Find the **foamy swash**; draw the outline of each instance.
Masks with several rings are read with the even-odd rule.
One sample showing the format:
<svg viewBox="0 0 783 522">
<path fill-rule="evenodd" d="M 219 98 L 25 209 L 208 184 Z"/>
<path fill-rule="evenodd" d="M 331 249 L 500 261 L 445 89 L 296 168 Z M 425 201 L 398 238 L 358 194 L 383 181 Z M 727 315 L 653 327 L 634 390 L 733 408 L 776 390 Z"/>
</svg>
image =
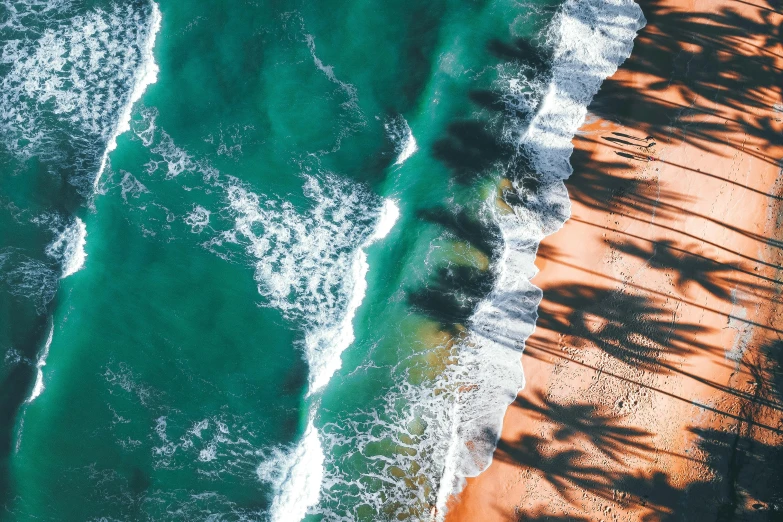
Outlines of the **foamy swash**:
<svg viewBox="0 0 783 522">
<path fill-rule="evenodd" d="M 633 0 L 568 0 L 555 18 L 547 36 L 554 50 L 551 81 L 535 115 L 519 144 L 530 158 L 542 187 L 534 194 L 526 194 L 528 203 L 514 208 L 514 214 L 505 214 L 492 209 L 503 239 L 503 252 L 495 266 L 497 277 L 494 289 L 488 298 L 480 304 L 470 319 L 470 335 L 460 348 L 460 368 L 453 371 L 471 376 L 478 387 L 469 387 L 457 393 L 450 417 L 452 427 L 448 450 L 440 452 L 445 458 L 437 501 L 437 519 L 442 519 L 448 498 L 463 487 L 465 477 L 475 476 L 488 466 L 499 436 L 505 410 L 525 383 L 519 357 L 525 341 L 534 328 L 542 292 L 529 281 L 537 271 L 534 263 L 537 246 L 543 238 L 559 229 L 570 215 L 570 204 L 564 182 L 572 172 L 569 160 L 573 149 L 572 138 L 584 121 L 589 105 L 604 79 L 613 74 L 621 63 L 631 55 L 635 34 L 646 24 L 642 11 Z M 522 193 L 525 189 L 515 182 L 515 188 Z"/>
</svg>

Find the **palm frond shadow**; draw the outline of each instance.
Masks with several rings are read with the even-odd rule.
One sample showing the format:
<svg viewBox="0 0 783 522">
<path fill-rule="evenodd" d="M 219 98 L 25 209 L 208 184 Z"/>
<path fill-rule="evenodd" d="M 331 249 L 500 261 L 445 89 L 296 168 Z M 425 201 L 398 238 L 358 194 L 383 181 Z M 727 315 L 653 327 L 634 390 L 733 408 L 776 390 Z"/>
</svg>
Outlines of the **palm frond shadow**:
<svg viewBox="0 0 783 522">
<path fill-rule="evenodd" d="M 653 434 L 643 429 L 624 425 L 621 418 L 588 402 L 563 404 L 548 399 L 540 394 L 529 399 L 520 398 L 512 407 L 521 409 L 539 424 L 553 425 L 551 437 L 524 435 L 513 441 L 501 441 L 496 452 L 496 458 L 532 471 L 552 486 L 562 500 L 576 508 L 563 514 L 554 514 L 539 508 L 526 509 L 524 505 L 517 508 L 517 520 L 584 520 L 576 507 L 585 491 L 603 499 L 627 505 L 634 504 L 645 508 L 647 513 L 642 520 L 657 520 L 673 513 L 676 507 L 683 499 L 683 491 L 674 486 L 666 475 L 660 472 L 634 473 L 626 470 L 625 463 L 630 456 L 652 462 L 655 457 L 655 450 L 652 444 Z"/>
</svg>

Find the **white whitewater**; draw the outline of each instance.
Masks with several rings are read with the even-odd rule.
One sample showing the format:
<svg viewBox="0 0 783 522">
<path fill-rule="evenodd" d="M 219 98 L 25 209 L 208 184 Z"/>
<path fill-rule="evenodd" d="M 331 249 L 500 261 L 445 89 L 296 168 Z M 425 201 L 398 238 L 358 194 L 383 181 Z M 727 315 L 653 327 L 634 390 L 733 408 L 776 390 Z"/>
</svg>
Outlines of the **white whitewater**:
<svg viewBox="0 0 783 522">
<path fill-rule="evenodd" d="M 366 277 L 369 270 L 367 259 L 366 248 L 387 236 L 400 216 L 399 208 L 394 200 L 386 199 L 383 204 L 377 224 L 372 234 L 354 254 L 350 280 L 353 285 L 351 296 L 342 319 L 337 325 L 308 332 L 305 343 L 310 365 L 310 383 L 308 396 L 323 389 L 342 365 L 341 355 L 355 340 L 353 321 L 367 291 Z"/>
<path fill-rule="evenodd" d="M 229 185 L 227 195 L 234 222 L 234 229 L 221 235 L 220 241 L 245 244 L 247 253 L 255 260 L 255 277 L 260 294 L 266 298 L 269 306 L 279 309 L 288 317 L 306 321 L 303 349 L 309 368 L 309 396 L 321 390 L 341 366 L 341 354 L 354 340 L 352 321 L 366 291 L 366 275 L 368 270 L 365 249 L 388 234 L 400 213 L 394 200 L 386 200 L 379 211 L 374 212 L 367 207 L 370 196 L 359 187 L 327 175 L 323 182 L 308 176 L 304 192 L 316 205 L 304 216 L 288 202 L 269 201 L 238 185 Z"/>
<path fill-rule="evenodd" d="M 47 255 L 59 260 L 62 268 L 61 279 L 70 276 L 82 269 L 85 263 L 87 255 L 85 251 L 87 232 L 85 223 L 80 218 L 76 217 L 73 222 L 64 228 L 46 249 Z"/>
<path fill-rule="evenodd" d="M 152 11 L 149 31 L 145 44 L 141 50 L 142 58 L 140 69 L 136 76 L 134 84 L 128 101 L 121 111 L 115 128 L 109 140 L 102 156 L 99 168 L 93 183 L 96 189 L 107 164 L 109 154 L 116 149 L 118 137 L 130 129 L 131 111 L 136 102 L 140 100 L 148 86 L 156 82 L 159 69 L 154 57 L 154 47 L 157 35 L 160 31 L 162 19 L 158 3 L 152 2 Z"/>
<path fill-rule="evenodd" d="M 314 426 L 311 418 L 302 440 L 290 452 L 280 451 L 260 465 L 256 472 L 260 479 L 273 485 L 275 496 L 270 510 L 272 522 L 299 522 L 305 517 L 308 508 L 318 503 L 323 472 L 324 455 L 317 430 Z"/>
<path fill-rule="evenodd" d="M 450 420 L 453 428 L 446 436 L 450 438 L 443 469 L 434 517 L 442 521 L 449 497 L 463 488 L 466 477 L 475 476 L 488 467 L 499 436 L 506 407 L 513 401 L 524 382 L 520 358 L 524 343 L 534 328 L 542 292 L 529 281 L 537 272 L 534 262 L 538 245 L 543 238 L 559 229 L 570 215 L 570 201 L 563 181 L 571 175 L 570 157 L 573 150 L 572 139 L 586 118 L 587 108 L 603 82 L 630 56 L 636 34 L 646 23 L 642 11 L 633 0 L 568 0 L 554 19 L 548 37 L 554 48 L 552 78 L 537 112 L 519 144 L 531 157 L 542 186 L 536 195 L 529 195 L 527 207 L 516 207 L 513 215 L 502 215 L 491 208 L 503 238 L 503 250 L 495 267 L 497 278 L 493 292 L 479 306 L 471 317 L 469 338 L 460 349 L 460 373 L 471 377 L 479 387 L 457 395 Z M 515 79 L 509 79 L 508 93 L 516 92 Z M 495 435 L 494 439 L 487 440 L 487 430 Z"/>
<path fill-rule="evenodd" d="M 409 158 L 418 150 L 417 143 L 411 131 L 408 136 L 406 140 L 405 145 L 402 151 L 396 160 L 395 165 L 401 165 Z"/>
<path fill-rule="evenodd" d="M 355 338 L 353 323 L 356 313 L 364 298 L 367 290 L 366 278 L 369 271 L 366 249 L 375 243 L 387 237 L 400 216 L 400 211 L 396 201 L 385 198 L 372 233 L 354 253 L 349 279 L 350 297 L 341 321 L 333 326 L 323 326 L 306 333 L 305 344 L 307 359 L 310 366 L 310 382 L 308 397 L 323 389 L 342 365 L 341 355 L 353 342 Z M 313 417 L 318 405 L 317 401 L 309 407 L 311 417 L 306 431 L 302 439 L 291 451 L 279 453 L 259 466 L 258 471 L 259 478 L 272 483 L 276 490 L 271 512 L 272 522 L 300 522 L 311 507 L 318 503 L 323 480 L 325 455 L 318 430 L 313 423 Z"/>
<path fill-rule="evenodd" d="M 51 344 L 53 339 L 54 325 L 52 324 L 43 350 L 36 364 L 37 373 L 35 384 L 30 396 L 26 402 L 29 403 L 33 402 L 36 398 L 40 396 L 44 389 L 43 376 L 43 368 L 46 364 L 46 360 L 48 356 Z"/>
<path fill-rule="evenodd" d="M 401 150 L 397 159 L 395 162 L 395 165 L 401 165 L 415 153 L 418 149 L 417 143 L 413 135 L 412 131 L 406 121 L 407 133 L 404 140 L 402 150 Z"/>
<path fill-rule="evenodd" d="M 401 115 L 392 119 L 383 124 L 389 138 L 394 144 L 397 156 L 394 165 L 399 166 L 401 165 L 418 151 L 418 145 L 411 129 L 408 123 Z"/>
</svg>

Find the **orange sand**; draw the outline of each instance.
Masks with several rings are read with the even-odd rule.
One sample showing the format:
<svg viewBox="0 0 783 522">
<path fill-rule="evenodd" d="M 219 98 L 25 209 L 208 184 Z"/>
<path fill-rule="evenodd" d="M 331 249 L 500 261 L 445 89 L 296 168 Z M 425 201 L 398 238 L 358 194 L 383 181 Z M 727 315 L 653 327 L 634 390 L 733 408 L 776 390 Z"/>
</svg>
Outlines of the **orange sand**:
<svg viewBox="0 0 783 522">
<path fill-rule="evenodd" d="M 636 39 L 633 55 L 605 85 L 590 108 L 591 115 L 575 141 L 574 174 L 567 184 L 573 204 L 571 220 L 541 245 L 535 282 L 544 292 L 538 325 L 521 358 L 528 383 L 506 414 L 501 439 L 491 466 L 453 500 L 447 522 L 530 520 L 765 520 L 776 509 L 783 510 L 783 407 L 781 290 L 783 249 L 780 205 L 783 114 L 772 107 L 781 102 L 783 63 L 780 37 L 781 15 L 773 0 L 654 0 L 640 2 L 649 22 Z M 656 144 L 645 149 L 650 134 Z"/>
</svg>

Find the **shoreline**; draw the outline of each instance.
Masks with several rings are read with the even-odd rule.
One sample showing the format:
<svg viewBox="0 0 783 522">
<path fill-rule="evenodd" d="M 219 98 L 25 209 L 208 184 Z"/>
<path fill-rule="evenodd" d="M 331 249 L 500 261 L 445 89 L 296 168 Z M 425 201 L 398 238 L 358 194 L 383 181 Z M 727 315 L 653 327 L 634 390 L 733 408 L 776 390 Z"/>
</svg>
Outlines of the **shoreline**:
<svg viewBox="0 0 783 522">
<path fill-rule="evenodd" d="M 490 466 L 453 499 L 445 520 L 634 520 L 652 516 L 685 516 L 690 508 L 698 513 L 749 510 L 762 514 L 774 508 L 769 484 L 746 485 L 748 476 L 769 475 L 759 464 L 730 469 L 746 446 L 760 448 L 777 460 L 783 422 L 779 397 L 780 326 L 777 315 L 782 242 L 771 236 L 770 218 L 779 216 L 780 198 L 781 118 L 774 108 L 780 101 L 780 44 L 775 43 L 773 29 L 782 19 L 770 6 L 723 1 L 639 1 L 648 21 L 635 40 L 633 54 L 602 87 L 589 109 L 588 119 L 574 139 L 573 175 L 567 182 L 573 214 L 561 230 L 543 240 L 535 262 L 541 271 L 532 280 L 544 293 L 536 328 L 521 357 L 527 383 L 505 415 L 502 434 Z"/>
<path fill-rule="evenodd" d="M 564 181 L 572 173 L 569 161 L 573 146 L 570 136 L 575 135 L 585 118 L 588 106 L 602 84 L 631 55 L 634 39 L 646 20 L 635 0 L 568 0 L 561 5 L 546 32 L 552 60 L 548 73 L 534 80 L 539 83 L 540 97 L 533 116 L 519 135 L 518 152 L 508 167 L 505 189 L 499 187 L 492 218 L 502 242 L 502 249 L 491 267 L 496 277 L 491 293 L 474 310 L 469 320 L 469 332 L 459 351 L 460 366 L 471 384 L 458 390 L 457 414 L 432 516 L 441 522 L 453 493 L 462 489 L 466 477 L 474 476 L 489 465 L 501 433 L 504 413 L 524 384 L 524 376 L 519 361 L 525 341 L 534 332 L 536 307 L 541 298 L 541 290 L 529 282 L 536 272 L 535 252 L 542 239 L 561 228 L 570 215 L 570 204 Z M 510 78 L 506 94 L 513 99 L 518 95 L 518 78 Z M 511 194 L 513 200 L 527 200 L 525 205 L 504 202 L 504 192 Z M 506 101 L 507 106 L 523 105 L 522 100 Z M 511 126 L 521 125 L 512 118 Z M 538 188 L 531 191 L 530 181 Z"/>
</svg>

